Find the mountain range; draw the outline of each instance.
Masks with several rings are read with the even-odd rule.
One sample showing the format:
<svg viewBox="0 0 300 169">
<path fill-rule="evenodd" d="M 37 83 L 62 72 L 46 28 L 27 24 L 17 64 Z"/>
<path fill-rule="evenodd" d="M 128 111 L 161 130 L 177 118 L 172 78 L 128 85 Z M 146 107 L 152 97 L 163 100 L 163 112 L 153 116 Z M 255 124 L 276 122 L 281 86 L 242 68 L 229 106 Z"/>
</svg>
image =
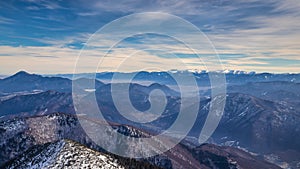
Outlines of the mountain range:
<svg viewBox="0 0 300 169">
<path fill-rule="evenodd" d="M 141 160 L 145 162 L 145 166 L 155 166 L 165 168 L 179 168 L 183 166 L 193 168 L 275 168 L 279 166 L 285 168 L 297 168 L 300 164 L 300 142 L 299 138 L 300 132 L 299 124 L 300 120 L 299 112 L 300 108 L 299 74 L 252 74 L 227 72 L 226 76 L 228 85 L 225 109 L 220 124 L 212 136 L 206 143 L 210 144 L 198 145 L 197 139 L 207 116 L 211 101 L 210 89 L 198 89 L 201 96 L 200 104 L 191 100 L 190 104 L 199 104 L 198 116 L 194 125 L 187 137 L 177 146 L 165 154 Z M 49 147 L 55 147 L 61 144 L 67 145 L 86 146 L 87 151 L 106 153 L 103 149 L 92 142 L 85 134 L 78 122 L 73 104 L 72 91 L 72 82 L 69 78 L 55 77 L 48 77 L 32 74 L 23 71 L 11 76 L 0 80 L 0 121 L 1 147 L 0 164 L 13 168 L 17 166 L 25 166 L 28 162 L 40 157 L 42 152 L 58 160 L 60 156 L 52 152 Z M 150 72 L 142 72 L 134 83 L 130 84 L 129 92 L 132 105 L 138 110 L 145 111 L 150 107 L 149 96 L 154 89 L 158 89 L 164 92 L 167 97 L 167 104 L 162 116 L 151 122 L 143 124 L 136 123 L 124 118 L 116 108 L 111 96 L 111 84 L 98 81 L 104 76 L 110 77 L 111 73 L 96 74 L 98 78 L 95 82 L 95 92 L 98 104 L 106 120 L 113 124 L 117 131 L 119 127 L 128 129 L 120 131 L 129 132 L 134 129 L 143 135 L 147 132 L 154 134 L 159 134 L 168 128 L 177 118 L 180 106 L 180 92 L 168 85 L 173 83 L 168 78 L 167 73 Z M 95 81 L 82 76 L 76 83 L 86 96 L 88 102 L 90 91 L 85 91 L 84 85 Z M 194 73 L 199 82 L 209 80 L 206 72 Z M 148 85 L 135 83 L 151 79 L 155 83 Z M 26 150 L 30 151 L 35 152 L 24 160 Z M 46 166 L 59 165 L 54 160 Z M 178 156 L 178 152 L 185 155 L 186 159 Z M 118 158 L 109 153 L 108 158 Z M 47 164 L 35 164 L 38 166 Z M 77 158 L 73 160 L 78 162 Z M 161 77 L 165 77 L 163 81 Z"/>
</svg>

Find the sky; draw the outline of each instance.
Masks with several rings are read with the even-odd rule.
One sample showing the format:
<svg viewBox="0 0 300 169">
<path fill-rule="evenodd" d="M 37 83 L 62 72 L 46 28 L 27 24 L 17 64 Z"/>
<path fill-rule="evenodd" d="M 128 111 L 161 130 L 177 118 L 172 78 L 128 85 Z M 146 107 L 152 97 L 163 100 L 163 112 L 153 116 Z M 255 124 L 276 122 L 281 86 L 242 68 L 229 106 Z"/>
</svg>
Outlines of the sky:
<svg viewBox="0 0 300 169">
<path fill-rule="evenodd" d="M 257 0 L 203 0 L 193 1 L 171 0 L 166 1 L 156 0 L 127 0 L 123 1 L 107 0 L 97 1 L 93 0 L 87 1 L 82 0 L 58 1 L 36 0 L 9 0 L 0 2 L 0 74 L 5 75 L 12 74 L 20 70 L 25 70 L 29 72 L 43 74 L 70 73 L 74 72 L 78 57 L 83 47 L 88 44 L 88 39 L 104 26 L 119 18 L 137 13 L 150 12 L 165 13 L 177 16 L 194 25 L 201 30 L 213 45 L 219 56 L 223 70 L 238 70 L 262 72 L 287 73 L 300 73 L 300 2 L 296 0 L 267 0 L 263 1 Z M 201 70 L 214 68 L 217 61 L 210 58 L 217 53 L 211 50 L 197 50 L 193 53 L 181 42 L 171 37 L 153 34 L 141 34 L 137 34 L 124 39 L 113 48 L 97 70 L 89 68 L 89 62 L 83 63 L 81 69 L 76 72 L 103 71 L 129 71 L 140 70 L 144 67 L 151 71 L 155 70 L 160 71 L 164 70 L 177 69 Z M 156 15 L 149 20 L 144 18 L 138 18 L 133 22 L 136 26 L 156 24 L 157 19 L 162 20 L 161 15 Z M 91 62 L 98 63 L 104 51 L 89 49 L 83 57 L 91 57 Z M 106 34 L 97 48 L 110 49 L 108 45 L 113 41 L 112 34 Z M 196 44 L 200 41 L 187 30 L 180 29 L 180 33 L 189 37 Z M 198 61 L 199 56 L 203 58 L 205 63 Z M 157 49 L 165 50 L 163 53 Z M 163 22 L 160 26 L 164 26 Z"/>
</svg>

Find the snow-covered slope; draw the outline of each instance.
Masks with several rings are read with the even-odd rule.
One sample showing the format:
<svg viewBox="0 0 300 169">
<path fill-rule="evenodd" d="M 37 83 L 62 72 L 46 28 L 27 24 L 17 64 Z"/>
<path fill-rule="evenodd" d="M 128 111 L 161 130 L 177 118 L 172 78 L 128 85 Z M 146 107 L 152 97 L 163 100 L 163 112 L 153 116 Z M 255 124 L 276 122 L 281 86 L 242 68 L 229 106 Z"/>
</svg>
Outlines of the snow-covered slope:
<svg viewBox="0 0 300 169">
<path fill-rule="evenodd" d="M 137 166 L 144 168 L 159 168 L 149 164 L 145 162 L 140 162 L 135 160 L 122 158 L 117 158 L 113 155 L 101 153 L 97 151 L 88 148 L 80 144 L 70 140 L 61 140 L 56 142 L 44 144 L 45 145 L 36 146 L 25 152 L 21 157 L 14 160 L 6 164 L 5 168 L 14 169 L 12 168 L 32 169 L 49 168 L 53 169 L 68 168 L 72 169 L 79 168 L 87 168 L 110 169 L 117 169 L 134 168 Z"/>
<path fill-rule="evenodd" d="M 44 145 L 50 142 L 56 142 L 63 139 L 70 139 L 85 145 L 89 147 L 98 151 L 103 151 L 103 149 L 94 143 L 85 133 L 82 129 L 76 116 L 62 113 L 56 113 L 48 115 L 32 117 L 28 118 L 18 118 L 6 121 L 0 122 L 0 166 L 12 159 L 16 158 L 19 156 L 26 155 L 26 151 L 28 151 L 33 147 L 40 145 Z M 143 132 L 136 129 L 128 126 L 118 125 L 114 125 L 113 128 L 119 132 L 125 135 L 132 137 L 139 137 L 145 135 Z M 145 160 L 153 164 L 166 168 L 170 168 L 171 164 L 170 160 L 162 156 L 156 156 Z M 102 138 L 106 145 L 107 144 L 114 146 L 119 144 L 113 141 L 117 141 L 110 138 Z M 127 146 L 130 147 L 136 147 L 133 143 Z M 128 154 L 132 152 L 128 149 Z"/>
</svg>

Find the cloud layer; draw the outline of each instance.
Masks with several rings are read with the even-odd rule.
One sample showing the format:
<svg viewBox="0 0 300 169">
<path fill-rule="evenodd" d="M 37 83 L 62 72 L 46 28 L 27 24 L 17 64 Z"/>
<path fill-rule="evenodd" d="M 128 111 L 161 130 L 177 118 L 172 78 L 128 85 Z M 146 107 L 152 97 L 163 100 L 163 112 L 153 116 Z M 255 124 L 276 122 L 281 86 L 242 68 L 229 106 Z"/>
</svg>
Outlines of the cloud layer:
<svg viewBox="0 0 300 169">
<path fill-rule="evenodd" d="M 236 0 L 192 1 L 161 1 L 157 0 L 143 1 L 132 0 L 124 1 L 69 1 L 23 0 L 21 1 L 6 1 L 0 2 L 0 30 L 1 34 L 0 45 L 0 74 L 10 74 L 22 69 L 38 73 L 68 73 L 73 72 L 77 57 L 81 49 L 93 33 L 106 24 L 120 17 L 137 12 L 164 12 L 176 15 L 185 19 L 195 25 L 206 34 L 217 50 L 225 69 L 234 69 L 263 72 L 300 72 L 300 40 L 300 3 L 296 0 L 270 0 L 262 1 L 254 0 L 240 1 Z M 122 41 L 118 47 L 110 53 L 111 60 L 102 67 L 101 71 L 112 71 L 118 59 L 126 57 L 138 51 L 138 55 L 133 56 L 128 63 L 127 67 L 138 65 L 152 63 L 152 66 L 168 69 L 172 67 L 180 69 L 195 69 L 200 70 L 213 65 L 214 60 L 209 60 L 212 53 L 204 50 L 195 52 L 207 60 L 207 65 L 199 64 L 195 55 L 172 39 L 158 35 L 145 34 L 131 37 Z M 96 62 L 99 55 L 98 51 L 90 51 L 90 57 L 95 57 Z M 179 56 L 187 65 L 175 64 Z M 158 54 L 157 49 L 168 49 L 168 52 Z M 107 44 L 98 44 L 104 49 L 108 49 Z M 192 33 L 189 39 L 195 42 L 199 39 L 193 39 Z M 115 40 L 108 37 L 105 39 L 109 42 Z M 183 31 L 179 33 L 189 35 L 188 31 Z M 145 48 L 152 50 L 140 51 Z M 134 22 L 144 22 L 140 20 Z"/>
</svg>

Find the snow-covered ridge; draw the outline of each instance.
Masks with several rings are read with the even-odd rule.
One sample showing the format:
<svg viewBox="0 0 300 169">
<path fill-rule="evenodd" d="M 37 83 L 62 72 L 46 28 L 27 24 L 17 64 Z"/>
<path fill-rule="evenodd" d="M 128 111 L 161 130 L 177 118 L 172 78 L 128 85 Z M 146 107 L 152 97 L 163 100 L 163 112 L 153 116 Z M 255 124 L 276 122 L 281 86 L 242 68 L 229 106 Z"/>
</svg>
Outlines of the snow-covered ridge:
<svg viewBox="0 0 300 169">
<path fill-rule="evenodd" d="M 53 143 L 49 143 L 39 147 L 38 146 L 26 152 L 24 156 L 8 165 L 7 168 L 15 168 L 32 169 L 49 168 L 53 169 L 58 168 L 99 168 L 104 169 L 108 168 L 115 169 L 124 169 L 124 166 L 120 165 L 117 160 L 110 156 L 93 150 L 86 147 L 78 143 L 68 140 L 61 140 Z"/>
</svg>

